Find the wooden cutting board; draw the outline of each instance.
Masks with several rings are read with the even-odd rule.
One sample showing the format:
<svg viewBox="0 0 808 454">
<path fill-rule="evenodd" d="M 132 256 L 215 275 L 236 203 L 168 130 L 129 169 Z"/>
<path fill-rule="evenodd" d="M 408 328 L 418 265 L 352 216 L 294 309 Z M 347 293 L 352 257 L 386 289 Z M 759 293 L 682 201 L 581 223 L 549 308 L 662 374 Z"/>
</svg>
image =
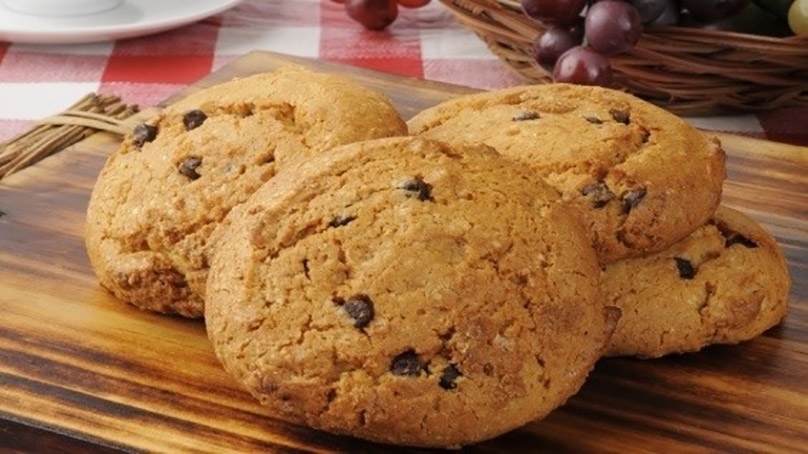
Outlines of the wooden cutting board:
<svg viewBox="0 0 808 454">
<path fill-rule="evenodd" d="M 94 181 L 105 159 L 119 144 L 114 136 L 99 134 L 0 183 L 0 447 L 23 451 L 288 452 L 306 451 L 391 452 L 389 447 L 312 431 L 270 419 L 250 396 L 229 379 L 215 359 L 202 322 L 145 313 L 115 300 L 98 286 L 84 251 L 83 226 L 86 206 Z M 580 393 L 546 419 L 467 450 L 482 452 L 592 451 L 605 452 L 648 452 L 717 451 L 792 452 L 808 450 L 808 149 L 734 136 L 721 135 L 730 157 L 724 202 L 751 215 L 778 238 L 786 251 L 794 281 L 790 313 L 784 323 L 752 341 L 736 346 L 716 346 L 697 353 L 654 360 L 602 359 Z M 275 68 L 292 60 L 318 70 L 352 74 L 361 82 L 389 94 L 406 118 L 419 110 L 469 89 L 259 52 L 244 56 L 173 99 L 217 82 Z"/>
</svg>

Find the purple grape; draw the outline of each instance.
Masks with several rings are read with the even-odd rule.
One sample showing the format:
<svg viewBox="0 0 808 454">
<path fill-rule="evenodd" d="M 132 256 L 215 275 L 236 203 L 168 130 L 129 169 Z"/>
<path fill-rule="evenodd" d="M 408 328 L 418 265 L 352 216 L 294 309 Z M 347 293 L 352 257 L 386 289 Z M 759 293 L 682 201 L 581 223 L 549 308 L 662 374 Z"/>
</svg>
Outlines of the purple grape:
<svg viewBox="0 0 808 454">
<path fill-rule="evenodd" d="M 727 18 L 715 21 L 709 23 L 699 22 L 694 19 L 688 21 L 683 25 L 698 28 L 702 28 L 711 30 L 726 31 L 766 36 L 783 37 L 791 34 L 787 24 L 780 20 L 773 14 L 766 11 L 761 8 L 754 3 L 750 3 L 747 7 L 740 12 Z"/>
<path fill-rule="evenodd" d="M 537 62 L 548 71 L 552 69 L 559 57 L 565 52 L 573 47 L 581 44 L 582 38 L 582 31 L 580 27 L 569 28 L 565 27 L 552 26 L 543 32 L 534 42 L 532 49 L 533 55 Z"/>
<path fill-rule="evenodd" d="M 680 20 L 680 9 L 676 0 L 669 0 L 665 10 L 654 20 L 645 25 L 650 28 L 656 27 L 677 25 Z"/>
<path fill-rule="evenodd" d="M 642 24 L 646 24 L 651 22 L 658 18 L 668 7 L 672 3 L 676 2 L 673 0 L 632 0 L 631 2 L 637 9 L 640 15 Z"/>
<path fill-rule="evenodd" d="M 607 87 L 611 85 L 612 81 L 612 73 L 611 66 L 607 58 L 588 47 L 578 46 L 572 48 L 560 56 L 555 65 L 553 73 L 553 79 L 555 82 L 579 84 L 580 85 L 597 85 Z"/>
<path fill-rule="evenodd" d="M 704 22 L 711 22 L 730 17 L 744 9 L 749 4 L 750 0 L 680 0 L 681 6 L 686 9 L 697 19 Z"/>
<path fill-rule="evenodd" d="M 794 2 L 794 0 L 756 0 L 754 3 L 761 8 L 774 14 L 779 18 L 783 19 L 787 18 L 789 9 Z"/>
<path fill-rule="evenodd" d="M 606 0 L 591 5 L 587 12 L 585 20 L 585 37 L 590 46 L 596 51 L 605 55 L 614 55 L 625 52 L 633 48 L 639 40 L 642 32 L 642 25 L 640 16 L 637 8 L 630 4 L 612 0 Z"/>
<path fill-rule="evenodd" d="M 586 0 L 521 0 L 522 11 L 528 16 L 536 20 L 555 25 L 570 25 L 577 21 L 581 12 L 586 4 Z"/>
</svg>

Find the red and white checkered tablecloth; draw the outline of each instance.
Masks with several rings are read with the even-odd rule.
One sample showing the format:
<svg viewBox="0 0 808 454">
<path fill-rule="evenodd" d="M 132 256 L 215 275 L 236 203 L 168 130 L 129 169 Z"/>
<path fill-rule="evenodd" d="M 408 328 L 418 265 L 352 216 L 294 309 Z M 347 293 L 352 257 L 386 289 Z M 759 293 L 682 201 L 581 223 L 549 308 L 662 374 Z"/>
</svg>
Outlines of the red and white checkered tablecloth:
<svg viewBox="0 0 808 454">
<path fill-rule="evenodd" d="M 364 67 L 397 74 L 487 89 L 507 87 L 524 81 L 495 57 L 473 33 L 458 24 L 451 13 L 436 0 L 425 8 L 414 10 L 401 8 L 399 18 L 386 32 L 367 32 L 346 16 L 342 6 L 327 0 L 246 0 L 230 10 L 199 22 L 163 33 L 120 41 L 73 45 L 33 45 L 0 42 L 0 142 L 29 128 L 33 121 L 61 111 L 89 92 L 121 95 L 125 102 L 149 107 L 251 50 L 265 50 Z M 785 108 L 763 113 L 688 119 L 700 127 L 808 146 L 808 108 Z"/>
</svg>

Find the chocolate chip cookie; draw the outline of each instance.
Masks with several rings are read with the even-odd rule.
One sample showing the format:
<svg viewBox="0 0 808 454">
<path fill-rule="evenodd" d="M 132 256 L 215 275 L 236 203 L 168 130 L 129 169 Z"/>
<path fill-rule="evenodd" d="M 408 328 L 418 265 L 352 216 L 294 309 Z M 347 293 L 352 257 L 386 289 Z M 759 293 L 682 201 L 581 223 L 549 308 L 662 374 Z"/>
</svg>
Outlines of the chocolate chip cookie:
<svg viewBox="0 0 808 454">
<path fill-rule="evenodd" d="M 92 194 L 87 214 L 86 245 L 93 267 L 102 285 L 122 300 L 144 309 L 193 317 L 202 317 L 204 289 L 208 265 L 206 250 L 211 233 L 232 208 L 243 202 L 260 186 L 296 159 L 305 159 L 338 145 L 366 139 L 406 134 L 406 125 L 387 98 L 344 77 L 315 73 L 296 67 L 286 67 L 277 71 L 234 80 L 197 92 L 167 108 L 159 115 L 137 126 L 103 168 Z"/>
<path fill-rule="evenodd" d="M 422 112 L 409 121 L 409 132 L 452 143 L 486 143 L 504 155 L 524 163 L 538 172 L 561 193 L 564 200 L 581 211 L 601 262 L 608 263 L 625 257 L 641 255 L 661 250 L 680 240 L 707 221 L 718 205 L 725 176 L 725 156 L 719 144 L 674 115 L 628 94 L 602 88 L 560 84 L 542 84 L 458 97 Z"/>
<path fill-rule="evenodd" d="M 710 344 L 732 344 L 751 339 L 778 323 L 786 315 L 791 282 L 785 258 L 776 241 L 757 223 L 740 212 L 721 206 L 711 220 L 684 240 L 664 251 L 645 257 L 628 259 L 605 266 L 603 284 L 607 303 L 621 308 L 622 315 L 607 352 L 608 356 L 629 355 L 651 358 L 673 353 L 697 351 Z"/>
<path fill-rule="evenodd" d="M 282 172 L 230 215 L 214 252 L 207 289 L 205 318 L 208 334 L 224 367 L 278 418 L 324 430 L 382 442 L 416 446 L 458 446 L 490 438 L 546 415 L 578 390 L 601 354 L 615 323 L 613 314 L 603 308 L 599 287 L 599 265 L 576 213 L 567 209 L 537 174 L 483 146 L 456 148 L 421 138 L 393 138 L 354 143 L 312 159 L 294 172 Z"/>
</svg>

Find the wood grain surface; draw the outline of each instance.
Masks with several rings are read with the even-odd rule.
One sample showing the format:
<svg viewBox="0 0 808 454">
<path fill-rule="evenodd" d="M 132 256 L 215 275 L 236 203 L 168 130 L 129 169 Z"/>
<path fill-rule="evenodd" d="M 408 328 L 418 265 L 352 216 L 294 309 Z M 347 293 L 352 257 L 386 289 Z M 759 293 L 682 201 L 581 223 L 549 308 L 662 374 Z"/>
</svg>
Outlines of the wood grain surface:
<svg viewBox="0 0 808 454">
<path fill-rule="evenodd" d="M 387 452 L 406 451 L 289 425 L 266 417 L 259 405 L 224 373 L 214 356 L 202 322 L 150 314 L 120 303 L 99 287 L 84 251 L 83 232 L 85 210 L 94 181 L 107 155 L 116 149 L 119 140 L 107 134 L 99 134 L 0 183 L 0 449 L 31 452 L 301 452 Z M 476 452 L 808 452 L 808 149 L 734 136 L 721 135 L 730 157 L 724 202 L 752 216 L 779 239 L 787 254 L 794 283 L 789 314 L 784 322 L 758 338 L 737 346 L 715 346 L 698 353 L 652 360 L 602 359 L 580 393 L 545 419 L 466 450 Z M 451 96 L 471 91 L 463 88 L 258 52 L 242 57 L 189 90 L 232 78 L 272 69 L 292 60 L 320 70 L 352 74 L 361 82 L 389 94 L 405 117 Z"/>
</svg>

